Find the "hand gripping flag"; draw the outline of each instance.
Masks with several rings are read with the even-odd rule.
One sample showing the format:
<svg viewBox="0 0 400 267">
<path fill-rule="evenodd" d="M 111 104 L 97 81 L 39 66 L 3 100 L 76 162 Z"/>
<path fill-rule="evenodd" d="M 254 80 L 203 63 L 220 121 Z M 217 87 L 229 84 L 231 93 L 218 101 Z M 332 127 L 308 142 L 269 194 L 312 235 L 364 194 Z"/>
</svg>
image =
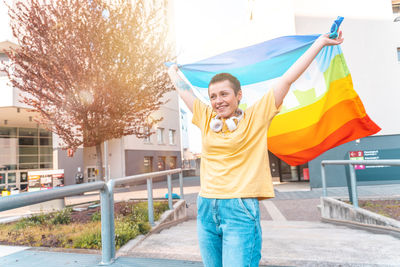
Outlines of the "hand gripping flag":
<svg viewBox="0 0 400 267">
<path fill-rule="evenodd" d="M 359 97 L 353 88 L 353 83 L 340 46 L 327 46 L 322 49 L 307 69 L 291 87 L 288 94 L 285 98 L 281 112 L 272 120 L 268 133 L 268 149 L 282 160 L 291 165 L 297 165 L 306 163 L 329 149 L 347 142 L 377 133 L 380 129 L 368 116 Z M 196 91 L 207 101 L 208 97 L 208 83 L 214 75 L 223 72 L 229 73 L 237 77 L 242 84 L 243 96 L 240 107 L 244 109 L 262 97 L 274 84 L 274 80 L 282 76 L 291 65 L 309 48 L 320 35 L 297 35 L 277 38 L 262 43 L 228 52 L 190 64 L 181 65 L 178 67 Z M 331 35 L 336 32 L 341 21 L 336 20 L 337 25 L 331 29 Z"/>
</svg>

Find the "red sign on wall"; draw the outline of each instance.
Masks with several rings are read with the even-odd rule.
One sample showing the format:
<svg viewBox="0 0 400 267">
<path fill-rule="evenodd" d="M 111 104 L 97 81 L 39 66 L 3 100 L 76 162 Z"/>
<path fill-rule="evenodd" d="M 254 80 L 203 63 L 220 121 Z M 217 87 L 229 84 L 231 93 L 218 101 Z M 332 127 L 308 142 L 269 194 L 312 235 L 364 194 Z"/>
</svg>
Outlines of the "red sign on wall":
<svg viewBox="0 0 400 267">
<path fill-rule="evenodd" d="M 351 151 L 349 152 L 350 160 L 364 160 L 364 151 Z M 365 169 L 365 165 L 354 165 L 354 169 L 357 170 L 361 169 Z"/>
<path fill-rule="evenodd" d="M 364 157 L 364 152 L 362 151 L 352 151 L 348 152 L 350 153 L 350 160 L 354 160 L 354 158 Z"/>
</svg>

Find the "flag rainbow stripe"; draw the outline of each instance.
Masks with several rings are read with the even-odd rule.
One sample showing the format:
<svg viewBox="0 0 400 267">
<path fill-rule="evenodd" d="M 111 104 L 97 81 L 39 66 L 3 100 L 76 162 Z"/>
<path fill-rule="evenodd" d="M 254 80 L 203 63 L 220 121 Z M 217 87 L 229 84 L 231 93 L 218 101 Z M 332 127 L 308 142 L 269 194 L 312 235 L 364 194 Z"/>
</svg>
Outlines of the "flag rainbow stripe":
<svg viewBox="0 0 400 267">
<path fill-rule="evenodd" d="M 268 135 L 268 147 L 270 151 L 290 165 L 298 165 L 308 162 L 325 151 L 344 143 L 360 138 L 377 133 L 380 129 L 368 116 L 360 99 L 354 90 L 351 75 L 348 69 L 340 46 L 329 46 L 322 49 L 310 66 L 291 87 L 289 92 L 284 101 L 281 112 L 272 120 Z M 224 53 L 192 64 L 178 66 L 188 80 L 204 99 L 208 99 L 208 83 L 215 74 L 223 72 L 229 73 L 237 77 L 241 83 L 244 97 L 241 102 L 241 107 L 244 108 L 252 104 L 273 87 L 273 80 L 283 75 L 288 68 L 307 50 L 318 37 L 318 35 L 307 35 L 305 36 L 289 36 L 277 38 L 260 44 Z"/>
</svg>

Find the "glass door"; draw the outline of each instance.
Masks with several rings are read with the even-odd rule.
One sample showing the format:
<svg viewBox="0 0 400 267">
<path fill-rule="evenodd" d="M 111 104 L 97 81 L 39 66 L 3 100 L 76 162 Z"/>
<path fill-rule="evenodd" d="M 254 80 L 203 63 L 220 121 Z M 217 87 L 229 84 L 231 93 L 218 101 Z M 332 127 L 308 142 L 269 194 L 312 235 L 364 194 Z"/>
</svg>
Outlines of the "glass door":
<svg viewBox="0 0 400 267">
<path fill-rule="evenodd" d="M 15 188 L 17 187 L 17 173 L 15 172 L 7 172 L 7 186 L 8 190 L 12 190 L 10 189 Z"/>
<path fill-rule="evenodd" d="M 20 172 L 19 175 L 20 176 L 19 183 L 20 192 L 26 192 L 28 187 L 28 172 L 24 171 L 22 172 Z M 17 180 L 18 182 L 18 179 Z"/>
<path fill-rule="evenodd" d="M 2 191 L 6 186 L 6 173 L 4 172 L 0 172 L 0 191 Z"/>
</svg>

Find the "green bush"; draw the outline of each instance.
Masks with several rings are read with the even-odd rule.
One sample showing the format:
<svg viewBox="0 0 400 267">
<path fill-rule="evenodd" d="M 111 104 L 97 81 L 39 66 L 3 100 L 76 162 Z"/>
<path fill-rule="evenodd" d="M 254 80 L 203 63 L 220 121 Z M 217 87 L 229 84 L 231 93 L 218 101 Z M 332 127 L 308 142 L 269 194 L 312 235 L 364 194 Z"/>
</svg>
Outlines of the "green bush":
<svg viewBox="0 0 400 267">
<path fill-rule="evenodd" d="M 14 229 L 17 230 L 24 229 L 31 226 L 35 226 L 36 224 L 28 220 L 27 221 L 25 217 L 24 219 L 23 219 L 19 221 L 15 224 Z"/>
<path fill-rule="evenodd" d="M 72 209 L 70 208 L 66 208 L 60 211 L 48 214 L 44 214 L 34 215 L 30 217 L 24 218 L 15 224 L 15 228 L 16 230 L 21 229 L 25 229 L 26 227 L 42 225 L 50 225 L 65 224 L 69 224 L 71 221 L 71 213 Z"/>
<path fill-rule="evenodd" d="M 159 220 L 160 216 L 166 211 L 169 209 L 168 203 L 166 202 L 154 202 L 154 216 L 156 221 Z"/>
<path fill-rule="evenodd" d="M 115 229 L 115 239 L 116 247 L 117 249 L 126 244 L 129 240 L 133 239 L 140 234 L 139 227 L 137 224 L 131 221 L 125 220 L 121 220 L 116 222 Z"/>
<path fill-rule="evenodd" d="M 85 232 L 76 239 L 73 242 L 73 247 L 76 248 L 98 249 L 101 249 L 101 232 L 100 230 L 97 230 L 93 231 Z"/>
<path fill-rule="evenodd" d="M 147 234 L 151 230 L 151 226 L 148 220 L 148 202 L 140 202 L 132 206 L 127 205 L 122 208 L 123 212 L 120 212 L 125 216 L 116 218 L 115 227 L 115 233 L 116 247 L 118 248 L 126 244 L 129 240 L 133 239 L 140 234 Z M 160 217 L 161 213 L 168 209 L 168 203 L 162 202 L 154 202 L 154 209 L 155 221 Z"/>
<path fill-rule="evenodd" d="M 16 230 L 23 229 L 33 226 L 41 225 L 45 224 L 48 220 L 49 219 L 49 215 L 41 214 L 37 215 L 34 215 L 30 217 L 24 218 L 19 221 L 15 224 L 15 228 Z"/>
<path fill-rule="evenodd" d="M 56 225 L 59 224 L 69 224 L 71 221 L 71 215 L 72 209 L 70 208 L 66 208 L 58 212 L 52 213 L 50 215 L 50 224 Z"/>
<path fill-rule="evenodd" d="M 150 228 L 148 223 L 138 223 L 121 218 L 120 218 L 115 221 L 115 243 L 117 249 L 126 244 L 129 240 L 133 239 L 140 234 L 144 234 L 148 232 Z M 89 232 L 84 233 L 74 240 L 73 245 L 74 249 L 75 248 L 101 249 L 101 229 L 96 229 L 98 230 L 93 229 L 88 231 Z"/>
<path fill-rule="evenodd" d="M 138 203 L 133 206 L 131 214 L 128 217 L 132 220 L 136 222 L 148 222 L 148 202 L 141 202 L 139 203 Z M 154 220 L 158 220 L 163 212 L 169 209 L 168 204 L 167 202 L 154 202 L 153 207 L 154 205 Z"/>
<path fill-rule="evenodd" d="M 96 212 L 92 214 L 91 219 L 92 222 L 101 221 L 101 215 L 100 211 L 96 211 Z"/>
<path fill-rule="evenodd" d="M 151 230 L 151 226 L 149 222 L 139 222 L 137 223 L 140 234 L 146 234 Z"/>
</svg>

